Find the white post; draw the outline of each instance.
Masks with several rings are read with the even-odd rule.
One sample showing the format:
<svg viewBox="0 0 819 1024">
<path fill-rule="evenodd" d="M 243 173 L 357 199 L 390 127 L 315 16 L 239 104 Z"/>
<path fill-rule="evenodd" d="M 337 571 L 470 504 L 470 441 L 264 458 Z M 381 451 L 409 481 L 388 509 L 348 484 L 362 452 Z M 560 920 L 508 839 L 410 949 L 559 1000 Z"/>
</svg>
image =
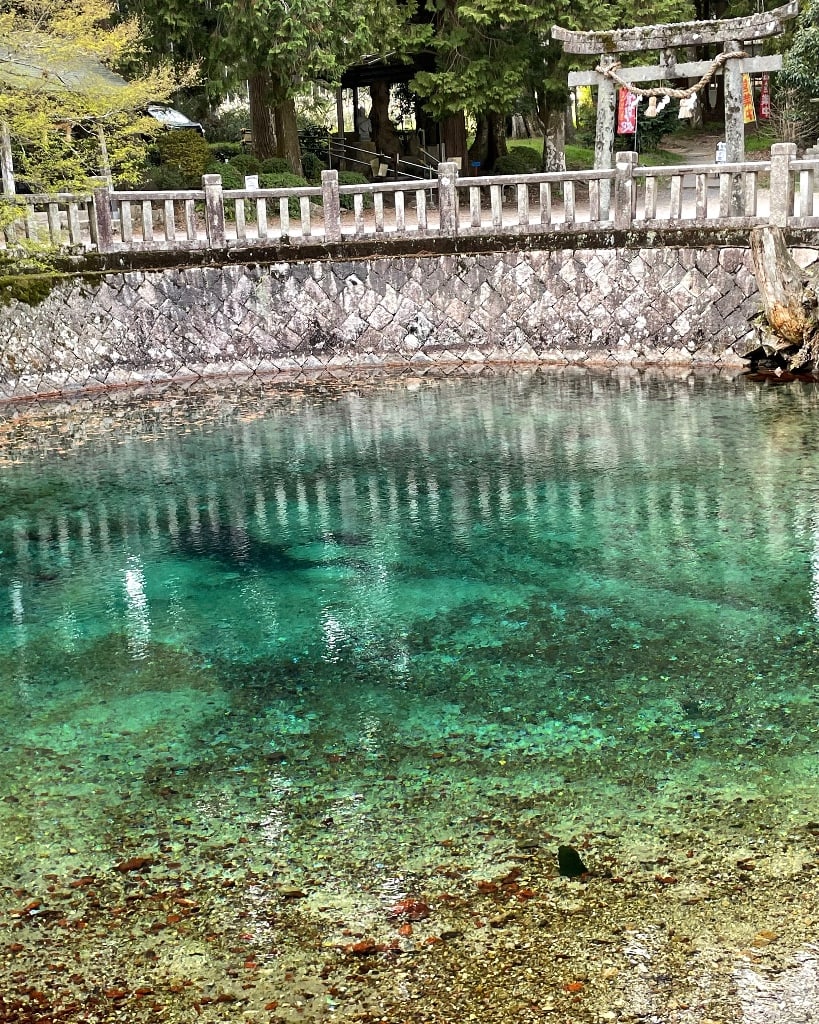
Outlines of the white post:
<svg viewBox="0 0 819 1024">
<path fill-rule="evenodd" d="M 636 185 L 633 173 L 638 161 L 638 154 L 634 152 L 617 153 L 615 187 L 615 211 L 614 220 L 615 228 L 622 230 L 628 230 L 632 225 L 636 208 Z"/>
<path fill-rule="evenodd" d="M 338 172 L 334 170 L 324 170 L 321 174 L 322 197 L 325 237 L 325 241 L 339 241 L 341 237 L 340 200 L 339 191 Z"/>
<path fill-rule="evenodd" d="M 790 164 L 797 154 L 797 146 L 793 143 L 776 143 L 771 148 L 770 197 L 770 222 L 772 226 L 786 227 L 792 211 L 793 201 L 793 185 Z"/>
<path fill-rule="evenodd" d="M 0 123 L 0 171 L 2 175 L 2 181 L 3 195 L 15 195 L 16 187 L 13 166 L 10 131 L 8 123 L 4 121 Z"/>
<path fill-rule="evenodd" d="M 439 231 L 441 235 L 458 235 L 458 205 L 456 183 L 458 172 L 458 165 L 452 162 L 443 162 L 438 165 L 438 194 L 439 216 Z"/>
<path fill-rule="evenodd" d="M 205 196 L 206 218 L 206 224 L 209 247 L 215 249 L 222 249 L 226 247 L 225 216 L 221 174 L 205 174 L 202 179 Z"/>
</svg>

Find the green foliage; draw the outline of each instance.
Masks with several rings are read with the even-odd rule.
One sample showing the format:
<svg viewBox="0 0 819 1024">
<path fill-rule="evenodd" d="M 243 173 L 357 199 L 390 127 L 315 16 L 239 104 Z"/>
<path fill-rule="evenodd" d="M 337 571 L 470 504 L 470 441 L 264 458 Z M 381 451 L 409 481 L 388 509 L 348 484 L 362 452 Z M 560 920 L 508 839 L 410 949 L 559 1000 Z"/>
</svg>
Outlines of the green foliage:
<svg viewBox="0 0 819 1024">
<path fill-rule="evenodd" d="M 548 29 L 546 0 L 429 0 L 427 7 L 435 11 L 434 32 L 429 42 L 436 55 L 437 70 L 419 72 L 410 85 L 423 99 L 433 115 L 440 117 L 466 110 L 483 114 L 490 112 L 504 114 L 513 108 L 517 98 L 524 90 L 528 60 L 532 50 L 533 38 Z"/>
<path fill-rule="evenodd" d="M 240 172 L 230 163 L 226 163 L 214 162 L 207 166 L 206 173 L 211 174 L 218 174 L 221 176 L 223 189 L 240 189 L 244 188 L 244 173 Z"/>
<path fill-rule="evenodd" d="M 819 1 L 809 0 L 806 4 L 802 4 L 790 44 L 783 56 L 783 68 L 774 78 L 774 87 L 772 101 L 774 120 L 782 120 L 785 131 L 783 141 L 795 141 L 806 134 L 805 124 L 811 121 L 810 99 L 819 95 Z"/>
<path fill-rule="evenodd" d="M 574 144 L 566 144 L 565 149 L 566 166 L 568 170 L 577 170 L 588 169 L 592 167 L 594 162 L 594 147 Z"/>
<path fill-rule="evenodd" d="M 500 156 L 495 162 L 493 173 L 500 174 L 518 174 L 535 173 L 541 169 L 542 161 L 542 152 L 530 146 L 517 146 L 509 150 L 508 155 Z"/>
<path fill-rule="evenodd" d="M 259 170 L 264 174 L 287 174 L 292 173 L 290 166 L 285 158 L 273 157 L 265 160 L 260 163 Z"/>
<path fill-rule="evenodd" d="M 753 154 L 762 156 L 766 159 L 769 157 L 771 145 L 780 141 L 777 135 L 769 123 L 763 122 L 756 130 L 752 130 L 746 134 L 745 141 L 745 149 L 747 154 Z"/>
<path fill-rule="evenodd" d="M 187 188 L 200 187 L 201 183 L 201 178 L 195 185 L 185 178 L 178 167 L 165 164 L 162 164 L 148 168 L 143 178 L 143 188 L 149 191 L 170 190 L 179 190 Z"/>
<path fill-rule="evenodd" d="M 281 172 L 279 173 L 264 173 L 259 176 L 260 187 L 265 189 L 274 188 L 289 188 L 306 187 L 310 184 L 306 179 L 290 172 Z"/>
<path fill-rule="evenodd" d="M 242 133 L 250 128 L 249 112 L 247 107 L 236 107 L 204 118 L 203 123 L 207 138 L 213 142 L 219 141 L 240 144 L 242 140 Z"/>
<path fill-rule="evenodd" d="M 339 185 L 364 185 L 368 184 L 368 179 L 364 175 L 357 172 L 347 171 L 338 172 Z M 342 209 L 353 210 L 354 206 L 354 195 L 342 195 L 340 198 L 340 204 Z M 371 193 L 364 193 L 364 208 L 369 209 L 373 207 L 373 198 Z"/>
<path fill-rule="evenodd" d="M 155 120 L 144 115 L 146 103 L 165 99 L 178 85 L 162 61 L 148 75 L 135 75 L 130 82 L 111 74 L 127 53 L 139 51 L 139 27 L 132 19 L 113 23 L 113 5 L 106 0 L 54 0 L 42 4 L 0 0 L 0 82 L 0 120 L 10 125 L 17 176 L 41 191 L 66 191 L 87 189 L 90 177 L 110 172 L 118 183 L 129 183 L 139 179 L 150 136 L 161 128 Z"/>
<path fill-rule="evenodd" d="M 166 130 L 157 139 L 156 145 L 161 164 L 167 168 L 178 172 L 184 188 L 196 188 L 200 187 L 202 177 L 208 164 L 212 162 L 212 155 L 208 143 L 197 131 L 189 129 Z"/>
<path fill-rule="evenodd" d="M 777 76 L 777 82 L 784 88 L 794 87 L 816 94 L 819 90 L 819 4 L 814 0 L 800 4 L 800 12 L 790 42 L 783 59 L 783 67 Z"/>
<path fill-rule="evenodd" d="M 298 133 L 302 154 L 311 153 L 322 159 L 326 159 L 329 145 L 329 133 L 325 125 L 311 124 L 300 125 Z"/>
<path fill-rule="evenodd" d="M 314 153 L 310 151 L 305 151 L 302 156 L 302 167 L 304 172 L 304 176 L 311 182 L 320 182 L 322 171 L 327 169 L 327 164 Z"/>
<path fill-rule="evenodd" d="M 770 126 L 776 137 L 776 141 L 791 142 L 803 146 L 815 141 L 819 130 L 819 121 L 815 104 L 811 103 L 811 98 L 803 89 L 792 86 L 784 86 L 780 83 L 775 83 L 772 96 Z"/>
<path fill-rule="evenodd" d="M 231 166 L 237 171 L 243 175 L 251 175 L 260 173 L 262 166 L 260 161 L 253 154 L 247 153 L 240 153 L 230 159 Z"/>
<path fill-rule="evenodd" d="M 210 151 L 214 160 L 223 161 L 228 161 L 246 152 L 244 147 L 240 142 L 226 141 L 209 142 Z"/>
<path fill-rule="evenodd" d="M 58 280 L 65 276 L 46 273 L 4 275 L 0 276 L 0 306 L 6 306 L 15 301 L 24 303 L 30 307 L 34 307 L 38 305 L 48 297 Z"/>
<path fill-rule="evenodd" d="M 289 172 L 275 173 L 261 174 L 259 180 L 260 187 L 265 189 L 282 188 L 295 188 L 308 186 L 309 182 L 304 178 Z M 291 197 L 288 203 L 288 208 L 291 219 L 300 217 L 300 200 L 296 197 Z M 314 197 L 311 202 L 320 203 L 320 197 Z"/>
<path fill-rule="evenodd" d="M 408 25 L 415 6 L 390 0 L 289 0 L 286 4 L 278 0 L 214 0 L 206 5 L 199 0 L 119 0 L 120 8 L 138 16 L 147 28 L 149 52 L 155 57 L 172 51 L 174 59 L 184 62 L 201 58 L 207 88 L 211 96 L 225 96 L 256 73 L 269 73 L 282 100 L 294 96 L 306 80 L 338 81 L 344 69 L 366 54 L 404 53 L 412 44 L 416 31 Z M 246 111 L 241 115 L 232 112 L 218 117 L 219 126 L 209 123 L 206 129 L 213 135 L 238 140 L 241 129 L 250 126 Z"/>
<path fill-rule="evenodd" d="M 638 108 L 638 115 L 636 139 L 632 136 L 617 136 L 625 139 L 624 148 L 631 149 L 635 146 L 638 153 L 655 151 L 659 146 L 663 138 L 677 129 L 681 123 L 678 117 L 679 109 L 679 101 L 673 100 L 654 118 L 645 117 L 646 104 L 645 100 Z"/>
</svg>

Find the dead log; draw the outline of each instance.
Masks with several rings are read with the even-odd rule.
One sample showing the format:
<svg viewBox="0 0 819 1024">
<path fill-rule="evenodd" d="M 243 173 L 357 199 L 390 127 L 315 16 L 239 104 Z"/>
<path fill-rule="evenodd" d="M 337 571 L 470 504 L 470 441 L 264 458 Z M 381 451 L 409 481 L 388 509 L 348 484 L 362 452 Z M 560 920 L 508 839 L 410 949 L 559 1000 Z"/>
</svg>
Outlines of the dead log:
<svg viewBox="0 0 819 1024">
<path fill-rule="evenodd" d="M 817 274 L 800 267 L 789 253 L 782 230 L 778 227 L 762 227 L 751 230 L 751 251 L 754 269 L 769 330 L 764 346 L 774 353 L 781 353 L 787 370 L 819 366 L 819 307 L 816 294 Z"/>
</svg>

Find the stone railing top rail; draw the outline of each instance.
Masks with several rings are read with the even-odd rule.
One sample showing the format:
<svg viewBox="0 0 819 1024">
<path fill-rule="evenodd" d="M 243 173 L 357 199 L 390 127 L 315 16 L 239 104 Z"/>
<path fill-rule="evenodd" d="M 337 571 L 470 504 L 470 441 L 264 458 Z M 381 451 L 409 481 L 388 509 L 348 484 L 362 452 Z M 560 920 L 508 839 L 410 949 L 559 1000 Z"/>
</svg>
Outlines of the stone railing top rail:
<svg viewBox="0 0 819 1024">
<path fill-rule="evenodd" d="M 321 184 L 289 188 L 223 189 L 220 175 L 203 175 L 201 189 L 159 191 L 113 190 L 104 182 L 91 194 L 21 195 L 11 198 L 12 213 L 0 231 L 0 246 L 9 249 L 22 239 L 45 240 L 72 251 L 219 250 L 264 245 L 297 245 L 375 239 L 382 241 L 467 236 L 519 236 L 536 232 L 576 233 L 650 229 L 661 245 L 663 228 L 679 231 L 680 225 L 707 231 L 747 229 L 767 223 L 819 230 L 819 156 L 798 157 L 794 144 L 775 144 L 769 161 L 640 166 L 636 152 L 617 153 L 613 169 L 463 177 L 456 163 L 441 163 L 435 179 L 340 185 L 337 171 L 323 171 Z"/>
</svg>

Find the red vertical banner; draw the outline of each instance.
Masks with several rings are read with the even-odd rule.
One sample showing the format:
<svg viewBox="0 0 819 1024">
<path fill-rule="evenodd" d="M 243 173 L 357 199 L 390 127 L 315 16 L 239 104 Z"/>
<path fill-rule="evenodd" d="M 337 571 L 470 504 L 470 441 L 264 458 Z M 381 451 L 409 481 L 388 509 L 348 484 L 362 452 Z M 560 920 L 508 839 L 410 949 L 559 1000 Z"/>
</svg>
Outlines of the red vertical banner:
<svg viewBox="0 0 819 1024">
<path fill-rule="evenodd" d="M 636 94 L 632 93 L 625 89 L 620 89 L 618 96 L 618 106 L 617 129 L 617 134 L 635 134 L 637 127 L 637 112 L 638 98 Z"/>
<path fill-rule="evenodd" d="M 771 111 L 770 75 L 764 72 L 761 76 L 761 84 L 759 114 L 760 120 L 766 120 L 770 119 Z"/>
</svg>

